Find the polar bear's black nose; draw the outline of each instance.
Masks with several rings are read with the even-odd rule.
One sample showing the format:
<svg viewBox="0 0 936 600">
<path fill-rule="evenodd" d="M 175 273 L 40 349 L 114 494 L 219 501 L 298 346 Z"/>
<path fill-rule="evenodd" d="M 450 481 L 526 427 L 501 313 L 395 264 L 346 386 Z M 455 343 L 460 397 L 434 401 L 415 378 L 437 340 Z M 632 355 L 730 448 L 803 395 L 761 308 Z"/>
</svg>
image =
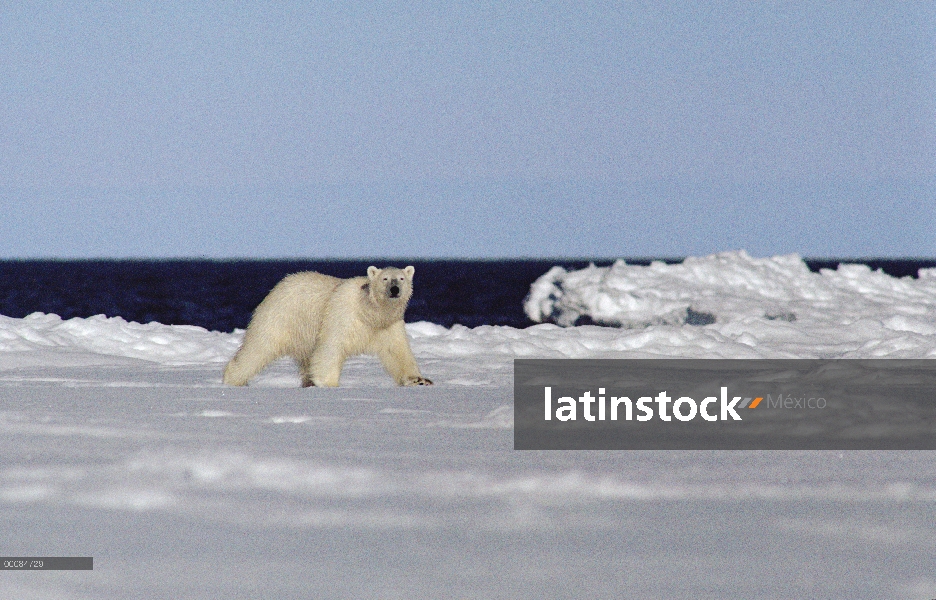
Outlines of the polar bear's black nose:
<svg viewBox="0 0 936 600">
<path fill-rule="evenodd" d="M 400 290 L 399 286 L 396 284 L 392 284 L 389 289 L 389 294 L 391 298 L 395 298 L 399 296 Z"/>
</svg>

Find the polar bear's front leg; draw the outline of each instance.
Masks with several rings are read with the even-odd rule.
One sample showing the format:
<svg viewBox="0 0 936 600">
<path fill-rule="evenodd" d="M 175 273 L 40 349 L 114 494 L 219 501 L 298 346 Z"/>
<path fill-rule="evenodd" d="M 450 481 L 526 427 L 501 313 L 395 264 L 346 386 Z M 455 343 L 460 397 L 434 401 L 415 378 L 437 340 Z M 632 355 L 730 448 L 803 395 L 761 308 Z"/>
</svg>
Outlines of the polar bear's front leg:
<svg viewBox="0 0 936 600">
<path fill-rule="evenodd" d="M 425 385 L 432 385 L 432 381 L 421 376 L 419 369 L 408 342 L 403 322 L 396 323 L 383 332 L 376 342 L 376 352 L 386 370 L 398 385 L 404 386 Z"/>
<path fill-rule="evenodd" d="M 312 385 L 320 387 L 338 387 L 341 373 L 346 358 L 340 347 L 329 344 L 321 344 L 315 351 L 311 359 L 311 369 L 303 378 L 303 385 L 308 380 Z"/>
</svg>

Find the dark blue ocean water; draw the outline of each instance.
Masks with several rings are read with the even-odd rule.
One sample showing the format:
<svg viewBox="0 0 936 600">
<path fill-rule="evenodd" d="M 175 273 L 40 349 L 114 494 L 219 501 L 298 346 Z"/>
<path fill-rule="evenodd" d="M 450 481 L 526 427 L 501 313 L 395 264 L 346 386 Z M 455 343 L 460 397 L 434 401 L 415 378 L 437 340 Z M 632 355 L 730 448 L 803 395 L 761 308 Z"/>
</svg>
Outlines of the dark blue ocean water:
<svg viewBox="0 0 936 600">
<path fill-rule="evenodd" d="M 523 302 L 533 281 L 557 264 L 569 269 L 582 269 L 592 262 L 601 267 L 611 264 L 613 260 L 397 260 L 376 259 L 331 261 L 272 260 L 258 261 L 165 260 L 0 261 L 0 314 L 19 318 L 36 311 L 57 314 L 65 318 L 97 315 L 120 316 L 129 321 L 195 325 L 224 332 L 246 327 L 254 308 L 281 278 L 296 271 L 313 270 L 339 277 L 364 276 L 367 266 L 404 266 L 412 263 L 416 269 L 414 293 L 405 319 L 409 322 L 426 320 L 446 326 L 458 323 L 471 327 L 485 324 L 524 327 L 532 325 L 523 312 Z M 919 268 L 936 266 L 936 260 L 861 259 L 844 262 L 860 262 L 895 276 L 916 276 Z M 837 267 L 839 260 L 806 260 L 812 270 Z M 649 264 L 650 260 L 626 259 L 630 264 Z M 680 259 L 662 259 L 674 264 Z"/>
</svg>

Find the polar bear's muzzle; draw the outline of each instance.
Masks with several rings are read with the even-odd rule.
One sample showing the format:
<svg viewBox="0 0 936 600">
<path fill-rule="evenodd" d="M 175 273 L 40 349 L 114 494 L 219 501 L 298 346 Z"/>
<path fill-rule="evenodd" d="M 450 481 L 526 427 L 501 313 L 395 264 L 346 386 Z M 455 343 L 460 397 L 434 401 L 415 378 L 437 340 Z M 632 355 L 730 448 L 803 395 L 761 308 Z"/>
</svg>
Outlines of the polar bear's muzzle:
<svg viewBox="0 0 936 600">
<path fill-rule="evenodd" d="M 396 282 L 392 282 L 388 289 L 388 293 L 390 298 L 398 298 L 400 295 L 400 287 Z"/>
</svg>

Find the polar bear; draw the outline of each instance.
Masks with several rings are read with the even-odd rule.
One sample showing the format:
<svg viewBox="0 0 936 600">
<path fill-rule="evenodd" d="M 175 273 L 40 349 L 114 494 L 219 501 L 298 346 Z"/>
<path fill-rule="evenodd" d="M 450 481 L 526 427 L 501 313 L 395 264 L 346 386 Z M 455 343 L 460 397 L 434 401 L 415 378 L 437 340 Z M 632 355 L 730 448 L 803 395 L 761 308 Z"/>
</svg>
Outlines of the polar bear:
<svg viewBox="0 0 936 600">
<path fill-rule="evenodd" d="M 337 387 L 345 359 L 360 354 L 377 354 L 386 370 L 399 385 L 432 385 L 431 381 L 422 377 L 408 342 L 404 326 L 404 313 L 412 293 L 413 266 L 379 269 L 370 265 L 366 277 L 341 279 L 314 272 L 295 273 L 281 280 L 257 307 L 247 329 L 241 346 L 224 370 L 223 381 L 229 385 L 242 386 L 273 361 L 284 356 L 291 356 L 298 363 L 303 387 L 316 386 Z"/>
</svg>

